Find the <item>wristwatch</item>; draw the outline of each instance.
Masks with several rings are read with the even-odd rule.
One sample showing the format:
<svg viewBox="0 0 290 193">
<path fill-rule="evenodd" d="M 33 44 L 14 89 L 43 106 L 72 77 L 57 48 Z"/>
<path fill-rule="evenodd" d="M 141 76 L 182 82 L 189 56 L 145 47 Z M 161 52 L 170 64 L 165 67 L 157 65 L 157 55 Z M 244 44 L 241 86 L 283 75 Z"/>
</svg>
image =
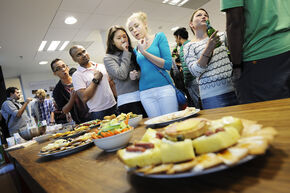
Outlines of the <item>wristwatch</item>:
<svg viewBox="0 0 290 193">
<path fill-rule="evenodd" d="M 99 84 L 99 80 L 95 78 L 93 78 L 92 81 L 94 83 L 97 85 Z"/>
</svg>

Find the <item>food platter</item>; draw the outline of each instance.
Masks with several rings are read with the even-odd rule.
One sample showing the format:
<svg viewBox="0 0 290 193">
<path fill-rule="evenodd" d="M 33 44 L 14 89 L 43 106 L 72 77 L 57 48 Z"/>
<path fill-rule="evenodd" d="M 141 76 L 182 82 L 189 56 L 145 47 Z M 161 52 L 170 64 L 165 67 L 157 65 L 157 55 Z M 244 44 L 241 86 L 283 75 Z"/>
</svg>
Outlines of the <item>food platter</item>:
<svg viewBox="0 0 290 193">
<path fill-rule="evenodd" d="M 250 161 L 257 157 L 256 155 L 249 155 L 247 156 L 234 165 L 230 166 L 226 165 L 221 165 L 211 168 L 200 171 L 195 171 L 191 170 L 187 172 L 180 173 L 174 174 L 155 174 L 147 175 L 143 173 L 136 172 L 135 169 L 130 169 L 127 171 L 131 174 L 146 178 L 165 179 L 173 179 L 184 178 L 200 176 L 221 171 L 226 170 L 233 167 L 237 166 Z"/>
<path fill-rule="evenodd" d="M 80 145 L 79 146 L 68 149 L 61 151 L 45 154 L 38 153 L 40 154 L 37 154 L 41 157 L 61 157 L 75 153 L 83 150 L 93 145 L 93 143 L 95 142 L 91 141 L 90 142 Z"/>
<path fill-rule="evenodd" d="M 167 114 L 150 119 L 143 123 L 146 125 L 146 128 L 157 128 L 164 127 L 174 122 L 184 120 L 193 117 L 197 116 L 200 109 L 196 109 L 194 108 L 189 111 L 187 111 L 185 110 L 172 113 Z M 173 118 L 172 119 L 168 120 L 169 118 Z"/>
<path fill-rule="evenodd" d="M 84 130 L 79 132 L 78 132 L 72 135 L 61 136 L 54 139 L 57 139 L 55 140 L 59 139 L 63 139 L 74 138 L 82 135 L 88 131 Z"/>
</svg>

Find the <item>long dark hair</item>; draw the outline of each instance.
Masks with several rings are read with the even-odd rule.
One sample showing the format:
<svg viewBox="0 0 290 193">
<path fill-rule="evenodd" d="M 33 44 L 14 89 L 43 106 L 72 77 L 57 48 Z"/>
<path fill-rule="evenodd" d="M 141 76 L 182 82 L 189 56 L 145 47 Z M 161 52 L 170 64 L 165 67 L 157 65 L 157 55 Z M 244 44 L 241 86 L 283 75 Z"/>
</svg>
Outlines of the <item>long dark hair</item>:
<svg viewBox="0 0 290 193">
<path fill-rule="evenodd" d="M 139 67 L 137 63 L 135 54 L 134 54 L 130 38 L 127 32 L 124 27 L 116 25 L 110 27 L 108 31 L 107 40 L 107 46 L 106 53 L 109 54 L 115 54 L 117 52 L 122 52 L 122 50 L 118 49 L 115 45 L 113 40 L 116 32 L 119 30 L 121 30 L 127 35 L 128 39 L 129 46 L 128 47 L 128 51 L 132 53 L 131 59 L 131 63 L 133 63 L 136 70 L 139 70 Z"/>
</svg>

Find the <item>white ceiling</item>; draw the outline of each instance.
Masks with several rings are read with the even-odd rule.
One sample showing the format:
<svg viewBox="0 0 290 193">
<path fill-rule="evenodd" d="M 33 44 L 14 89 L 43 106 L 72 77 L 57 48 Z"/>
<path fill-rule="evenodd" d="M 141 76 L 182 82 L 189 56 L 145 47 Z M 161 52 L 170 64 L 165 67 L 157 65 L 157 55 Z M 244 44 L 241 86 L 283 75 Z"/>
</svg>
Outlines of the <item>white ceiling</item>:
<svg viewBox="0 0 290 193">
<path fill-rule="evenodd" d="M 125 26 L 126 20 L 133 12 L 144 11 L 148 16 L 149 27 L 152 33 L 163 31 L 166 35 L 171 46 L 174 46 L 175 42 L 171 28 L 176 26 L 188 28 L 188 22 L 193 10 L 199 7 L 205 8 L 209 13 L 211 21 L 216 29 L 225 30 L 225 15 L 219 12 L 219 0 L 191 0 L 182 7 L 178 7 L 169 5 L 162 4 L 162 0 L 0 0 L 0 47 L 0 63 L 5 78 L 20 76 L 21 74 L 43 72 L 50 72 L 50 63 L 55 57 L 62 58 L 68 65 L 76 65 L 71 59 L 67 50 L 73 44 L 83 43 L 88 45 L 87 49 L 93 61 L 102 63 L 105 52 L 106 31 L 111 26 L 116 24 Z M 72 43 L 63 51 L 46 52 L 48 51 L 38 52 L 38 48 L 42 40 L 50 41 L 55 40 L 65 41 L 68 40 Z M 68 16 L 75 16 L 79 21 L 73 25 L 66 25 L 63 20 Z M 46 65 L 41 65 L 37 64 L 42 60 L 46 60 L 50 62 Z"/>
</svg>

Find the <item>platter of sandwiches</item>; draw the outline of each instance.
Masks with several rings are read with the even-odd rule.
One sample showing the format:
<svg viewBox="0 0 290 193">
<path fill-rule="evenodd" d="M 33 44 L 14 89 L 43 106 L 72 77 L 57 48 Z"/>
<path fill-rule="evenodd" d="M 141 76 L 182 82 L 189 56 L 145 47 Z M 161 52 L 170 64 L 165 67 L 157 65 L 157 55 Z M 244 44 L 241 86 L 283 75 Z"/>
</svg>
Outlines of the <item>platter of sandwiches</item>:
<svg viewBox="0 0 290 193">
<path fill-rule="evenodd" d="M 172 113 L 166 114 L 161 116 L 155 117 L 144 122 L 147 128 L 159 128 L 164 127 L 174 122 L 183 120 L 187 119 L 191 117 L 197 116 L 197 115 L 200 110 L 193 107 L 187 107 L 185 110 L 179 111 Z"/>
<path fill-rule="evenodd" d="M 92 136 L 95 133 L 93 132 L 89 133 L 87 133 L 83 135 L 76 138 L 63 139 L 59 139 L 41 148 L 41 149 L 38 155 L 41 157 L 53 156 L 54 157 L 60 157 L 75 153 L 85 149 L 93 145 Z"/>
<path fill-rule="evenodd" d="M 119 158 L 126 166 L 129 173 L 143 177 L 150 178 L 180 178 L 197 176 L 216 172 L 230 168 L 234 166 L 242 164 L 255 158 L 259 155 L 263 155 L 273 141 L 277 131 L 272 127 L 264 127 L 255 121 L 245 120 L 230 116 L 215 120 L 210 120 L 202 118 L 193 118 L 171 124 L 164 128 L 159 130 L 147 129 L 141 140 L 134 142 L 134 144 L 117 152 Z"/>
</svg>

